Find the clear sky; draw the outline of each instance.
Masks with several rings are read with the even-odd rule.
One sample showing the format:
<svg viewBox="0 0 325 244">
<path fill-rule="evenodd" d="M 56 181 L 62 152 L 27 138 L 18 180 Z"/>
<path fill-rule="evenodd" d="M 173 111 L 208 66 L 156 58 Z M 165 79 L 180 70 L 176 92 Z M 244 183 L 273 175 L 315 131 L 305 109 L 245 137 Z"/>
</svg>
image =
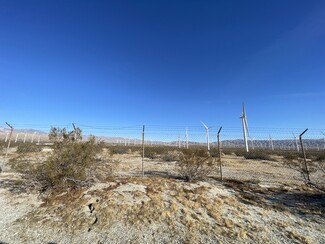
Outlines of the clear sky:
<svg viewBox="0 0 325 244">
<path fill-rule="evenodd" d="M 325 128 L 325 2 L 316 0 L 228 1 L 141 1 L 21 0 L 0 0 L 0 83 L 1 87 L 0 122 L 3 127 L 5 121 L 19 124 L 63 124 L 73 122 L 92 125 L 166 125 L 199 126 L 201 120 L 208 124 L 241 127 L 241 102 L 245 102 L 250 127 Z"/>
</svg>

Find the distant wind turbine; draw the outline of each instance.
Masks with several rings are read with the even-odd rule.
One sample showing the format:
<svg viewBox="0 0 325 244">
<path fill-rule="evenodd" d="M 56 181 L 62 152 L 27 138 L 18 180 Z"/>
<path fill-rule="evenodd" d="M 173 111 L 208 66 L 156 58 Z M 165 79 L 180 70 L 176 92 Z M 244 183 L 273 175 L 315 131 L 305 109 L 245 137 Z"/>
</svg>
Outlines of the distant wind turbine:
<svg viewBox="0 0 325 244">
<path fill-rule="evenodd" d="M 299 148 L 298 139 L 292 131 L 293 136 L 295 141 L 296 147 L 297 152 L 299 152 Z"/>
<path fill-rule="evenodd" d="M 274 149 L 273 141 L 271 135 L 269 135 L 270 141 L 270 145 L 273 152 Z"/>
<path fill-rule="evenodd" d="M 16 134 L 15 143 L 17 143 L 19 135 L 19 133 Z"/>
<path fill-rule="evenodd" d="M 210 150 L 209 137 L 209 127 L 201 121 L 202 124 L 205 128 L 206 132 L 207 146 L 207 150 Z"/>
<path fill-rule="evenodd" d="M 248 132 L 248 128 L 246 116 L 244 102 L 242 105 L 242 116 L 240 117 L 242 121 L 243 131 L 244 140 L 246 152 L 249 152 L 248 144 L 247 139 L 248 134 L 249 136 Z"/>
</svg>

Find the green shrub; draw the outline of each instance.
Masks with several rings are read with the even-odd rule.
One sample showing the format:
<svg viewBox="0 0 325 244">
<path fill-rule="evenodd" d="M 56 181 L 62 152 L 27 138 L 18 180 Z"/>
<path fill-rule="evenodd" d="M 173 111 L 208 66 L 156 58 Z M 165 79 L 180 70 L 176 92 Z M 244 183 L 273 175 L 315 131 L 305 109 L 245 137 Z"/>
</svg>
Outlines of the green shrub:
<svg viewBox="0 0 325 244">
<path fill-rule="evenodd" d="M 202 179 L 208 175 L 211 171 L 214 164 L 214 160 L 209 153 L 205 150 L 198 149 L 200 150 L 183 150 L 183 153 L 180 155 L 180 159 L 178 163 L 178 171 L 181 177 L 183 177 L 187 181 L 193 181 Z"/>
<path fill-rule="evenodd" d="M 45 163 L 38 165 L 38 166 L 33 177 L 42 190 L 52 189 L 57 190 L 64 190 L 77 188 L 87 184 L 90 179 L 87 177 L 87 173 L 91 168 L 92 164 L 96 163 L 96 154 L 102 150 L 101 144 L 96 142 L 95 138 L 91 137 L 87 142 L 76 141 L 75 136 L 73 132 L 68 132 L 64 129 L 60 130 L 61 129 L 51 128 L 50 139 L 54 142 L 53 151 Z"/>
</svg>

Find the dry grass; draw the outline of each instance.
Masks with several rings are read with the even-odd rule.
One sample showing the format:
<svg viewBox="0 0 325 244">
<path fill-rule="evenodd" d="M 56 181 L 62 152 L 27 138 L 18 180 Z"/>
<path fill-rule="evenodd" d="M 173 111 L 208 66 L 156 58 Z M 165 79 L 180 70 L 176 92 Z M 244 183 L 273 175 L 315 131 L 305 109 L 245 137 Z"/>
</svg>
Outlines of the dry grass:
<svg viewBox="0 0 325 244">
<path fill-rule="evenodd" d="M 140 178 L 141 158 L 136 151 L 123 154 L 116 153 L 112 155 L 109 149 L 104 148 L 101 153 L 96 156 L 96 164 L 93 163 L 92 176 L 95 180 L 92 187 L 86 187 L 45 197 L 42 207 L 34 210 L 26 218 L 19 221 L 20 226 L 37 226 L 48 229 L 64 229 L 67 234 L 90 233 L 106 233 L 122 224 L 128 230 L 132 230 L 134 234 L 130 240 L 134 242 L 168 242 L 193 243 L 240 242 L 256 243 L 270 240 L 278 235 L 284 240 L 293 240 L 298 243 L 309 243 L 319 239 L 312 236 L 304 236 L 301 228 L 310 228 L 312 222 L 320 221 L 319 228 L 324 224 L 320 219 L 324 218 L 324 195 L 310 188 L 303 186 L 295 172 L 282 166 L 282 162 L 268 161 L 247 160 L 241 157 L 230 155 L 223 156 L 224 172 L 225 179 L 224 183 L 219 182 L 218 173 L 210 174 L 206 180 L 193 183 L 186 182 L 176 177 L 176 163 L 163 161 L 159 158 L 155 159 L 146 158 L 144 162 L 146 177 Z M 309 216 L 301 220 L 298 225 L 293 219 L 301 219 L 300 215 Z M 37 152 L 38 157 L 45 157 L 45 152 Z M 266 216 L 271 216 L 266 227 L 265 220 Z M 115 176 L 111 174 L 111 167 L 113 163 Z M 28 159 L 20 158 L 20 164 Z M 143 234 L 148 239 L 141 239 Z M 18 170 L 13 166 L 12 171 Z M 26 155 L 32 158 L 33 154 Z M 11 158 L 16 156 L 12 153 Z"/>
</svg>

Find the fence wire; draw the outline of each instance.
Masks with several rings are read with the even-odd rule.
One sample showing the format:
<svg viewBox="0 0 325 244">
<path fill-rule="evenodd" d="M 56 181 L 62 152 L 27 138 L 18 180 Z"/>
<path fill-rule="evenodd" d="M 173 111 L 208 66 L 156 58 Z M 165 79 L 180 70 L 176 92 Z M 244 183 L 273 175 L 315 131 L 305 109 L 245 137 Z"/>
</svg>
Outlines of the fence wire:
<svg viewBox="0 0 325 244">
<path fill-rule="evenodd" d="M 204 126 L 173 126 L 145 125 L 145 145 L 168 146 L 179 148 L 187 148 L 195 146 L 217 147 L 217 133 L 220 127 L 215 125 L 209 126 L 207 131 Z M 305 128 L 272 128 L 254 127 L 247 130 L 247 141 L 249 149 L 294 150 L 299 151 L 299 135 Z M 82 131 L 85 140 L 91 135 L 101 140 L 108 143 L 120 145 L 140 145 L 142 141 L 142 125 L 124 126 L 103 126 L 76 124 Z M 48 134 L 52 127 L 66 128 L 71 131 L 73 130 L 72 124 L 58 124 L 54 125 L 42 124 L 12 124 L 14 129 L 11 138 L 12 142 L 49 143 Z M 243 129 L 240 127 L 223 127 L 220 136 L 222 148 L 245 148 L 245 143 L 243 135 Z M 304 143 L 307 150 L 325 150 L 325 129 L 309 129 L 304 136 Z M 10 132 L 9 128 L 0 127 L 0 140 L 7 142 L 9 138 Z"/>
</svg>

